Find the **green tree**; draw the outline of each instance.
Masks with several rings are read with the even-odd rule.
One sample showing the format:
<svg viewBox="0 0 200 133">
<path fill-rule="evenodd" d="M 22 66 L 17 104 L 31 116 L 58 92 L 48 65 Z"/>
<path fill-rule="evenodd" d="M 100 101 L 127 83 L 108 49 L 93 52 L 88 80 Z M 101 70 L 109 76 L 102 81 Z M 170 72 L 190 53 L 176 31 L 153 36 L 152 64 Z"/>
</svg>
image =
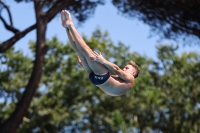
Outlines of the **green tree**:
<svg viewBox="0 0 200 133">
<path fill-rule="evenodd" d="M 134 91 L 133 95 L 135 103 L 132 105 L 134 109 L 133 113 L 137 117 L 139 130 L 141 133 L 147 131 L 154 131 L 168 133 L 177 133 L 175 132 L 184 133 L 198 133 L 200 130 L 199 125 L 200 119 L 199 121 L 200 111 L 199 105 L 200 83 L 200 72 L 199 74 L 200 55 L 194 52 L 184 53 L 180 56 L 176 54 L 177 47 L 169 46 L 164 46 L 160 45 L 157 47 L 158 51 L 158 61 L 154 61 L 147 67 L 149 68 L 148 73 L 144 75 L 142 74 L 137 83 L 139 83 L 135 86 L 140 88 L 140 91 Z M 137 90 L 137 88 L 132 89 Z"/>
<path fill-rule="evenodd" d="M 26 114 L 23 118 L 23 121 L 19 128 L 18 132 L 64 132 L 67 130 L 72 132 L 77 130 L 82 131 L 90 130 L 95 132 L 96 131 L 112 132 L 116 127 L 111 127 L 112 116 L 116 116 L 115 113 L 109 113 L 109 116 L 104 117 L 106 113 L 103 108 L 98 103 L 102 101 L 107 101 L 110 97 L 105 94 L 99 89 L 90 83 L 86 74 L 83 69 L 76 71 L 79 69 L 76 62 L 76 54 L 68 44 L 64 45 L 58 41 L 56 37 L 45 43 L 49 49 L 45 56 L 45 62 L 43 68 L 43 72 L 39 88 L 31 104 L 31 106 Z M 1 57 L 3 66 L 1 72 L 1 84 L 2 96 L 5 100 L 1 104 L 2 109 L 0 115 L 3 122 L 10 116 L 17 105 L 17 103 L 21 98 L 25 90 L 25 87 L 30 77 L 28 72 L 32 70 L 34 62 L 32 62 L 32 59 L 25 55 L 20 51 L 16 51 L 12 48 L 1 54 Z M 102 34 L 98 29 L 90 39 L 85 38 L 87 44 L 93 49 L 99 51 L 105 51 L 105 57 L 114 61 L 121 66 L 132 57 L 126 46 L 120 42 L 116 47 L 109 38 L 107 33 Z M 30 47 L 35 54 L 35 42 L 30 42 Z M 108 108 L 106 103 L 104 107 Z M 117 55 L 122 52 L 121 56 Z M 117 120 L 117 124 L 120 124 Z M 18 84 L 16 88 L 16 83 Z"/>
<path fill-rule="evenodd" d="M 7 118 L 7 119 L 1 122 L 0 125 L 1 132 L 12 133 L 16 132 L 16 130 L 19 126 L 23 119 L 24 115 L 25 115 L 33 97 L 40 81 L 41 76 L 44 65 L 44 57 L 48 49 L 45 43 L 46 33 L 46 29 L 47 25 L 62 9 L 66 8 L 70 10 L 81 23 L 94 13 L 94 9 L 100 4 L 104 4 L 104 1 L 96 0 L 80 0 L 76 1 L 72 0 L 42 0 L 44 1 L 38 0 L 16 0 L 16 2 L 23 2 L 32 3 L 34 6 L 35 16 L 36 20 L 35 24 L 31 25 L 25 29 L 21 31 L 16 27 L 14 27 L 14 23 L 12 19 L 12 15 L 10 11 L 9 7 L 6 3 L 6 1 L 0 0 L 0 5 L 1 11 L 5 9 L 8 14 L 9 22 L 6 21 L 5 17 L 0 15 L 0 19 L 7 31 L 11 31 L 14 35 L 7 40 L 0 43 L 0 53 L 4 52 L 10 48 L 19 40 L 29 33 L 29 32 L 33 30 L 37 30 L 36 31 L 35 56 L 32 66 L 32 69 L 28 71 L 29 76 L 28 82 L 26 78 L 26 84 L 23 89 L 23 94 L 17 102 L 16 106 L 13 104 L 13 109 L 11 114 Z M 1 80 L 3 81 L 7 80 L 6 84 L 8 84 L 12 86 L 12 88 L 19 89 L 16 84 L 10 84 L 10 80 L 5 79 Z M 9 73 L 3 73 L 7 76 L 14 76 L 12 75 L 6 75 Z M 17 54 L 17 60 L 21 56 Z M 16 94 L 11 95 L 14 97 Z M 4 60 L 3 56 L 1 60 Z M 11 69 L 10 67 L 6 69 Z M 12 49 L 10 52 L 12 53 Z M 4 93 L 3 91 L 0 92 Z"/>
<path fill-rule="evenodd" d="M 146 24 L 147 24 L 151 27 L 152 31 L 153 32 L 157 34 L 158 32 L 161 37 L 173 39 L 177 40 L 178 38 L 183 37 L 184 40 L 187 40 L 191 42 L 189 43 L 183 43 L 186 44 L 199 44 L 200 32 L 200 17 L 199 13 L 200 11 L 200 7 L 199 9 L 200 4 L 199 0 L 186 1 L 184 0 L 175 0 L 177 1 L 171 0 L 164 1 L 160 0 L 112 0 L 112 2 L 123 16 L 130 18 L 137 18 Z"/>
<path fill-rule="evenodd" d="M 135 83 L 134 88 L 124 95 L 119 97 L 112 97 L 105 94 L 98 88 L 91 84 L 84 70 L 79 68 L 76 61 L 76 54 L 71 48 L 69 44 L 62 44 L 56 37 L 46 41 L 46 45 L 50 48 L 45 56 L 45 63 L 39 89 L 37 91 L 29 109 L 25 116 L 23 117 L 23 121 L 18 130 L 18 132 L 83 132 L 89 131 L 94 132 L 108 132 L 113 133 L 121 131 L 126 132 L 133 132 L 136 130 L 141 133 L 153 131 L 169 133 L 173 132 L 186 133 L 195 133 L 199 132 L 200 116 L 199 100 L 200 88 L 199 82 L 200 78 L 199 70 L 200 58 L 199 54 L 193 52 L 176 55 L 176 47 L 164 45 L 158 45 L 158 60 L 154 61 L 146 56 L 142 56 L 137 53 L 130 52 L 128 47 L 121 43 L 114 45 L 107 32 L 103 33 L 97 29 L 89 39 L 83 36 L 87 44 L 93 49 L 99 51 L 103 51 L 104 55 L 108 60 L 112 60 L 121 67 L 131 59 L 137 62 L 141 68 L 141 73 Z M 6 100 L 0 104 L 1 108 L 0 117 L 4 120 L 9 117 L 23 93 L 24 87 L 30 76 L 28 72 L 32 69 L 33 65 L 32 59 L 29 58 L 21 52 L 10 49 L 3 54 L 2 62 L 6 67 L 1 71 L 1 75 L 0 83 L 3 91 L 1 94 Z M 33 53 L 35 52 L 35 42 L 30 42 L 30 47 Z M 17 82 L 18 89 L 14 86 Z M 7 84 L 8 80 L 10 84 Z"/>
</svg>

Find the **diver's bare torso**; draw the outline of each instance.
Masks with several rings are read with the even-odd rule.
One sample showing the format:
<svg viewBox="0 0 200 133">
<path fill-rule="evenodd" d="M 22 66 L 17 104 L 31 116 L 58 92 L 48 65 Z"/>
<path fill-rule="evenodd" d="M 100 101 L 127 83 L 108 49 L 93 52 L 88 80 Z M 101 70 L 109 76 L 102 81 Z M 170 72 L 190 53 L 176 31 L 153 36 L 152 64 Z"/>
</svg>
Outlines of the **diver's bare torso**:
<svg viewBox="0 0 200 133">
<path fill-rule="evenodd" d="M 123 80 L 117 75 L 111 75 L 108 80 L 104 83 L 100 85 L 95 85 L 97 86 L 101 89 L 107 94 L 113 96 L 119 96 L 123 94 L 132 88 L 134 84 L 134 80 L 131 82 L 130 83 Z"/>
</svg>

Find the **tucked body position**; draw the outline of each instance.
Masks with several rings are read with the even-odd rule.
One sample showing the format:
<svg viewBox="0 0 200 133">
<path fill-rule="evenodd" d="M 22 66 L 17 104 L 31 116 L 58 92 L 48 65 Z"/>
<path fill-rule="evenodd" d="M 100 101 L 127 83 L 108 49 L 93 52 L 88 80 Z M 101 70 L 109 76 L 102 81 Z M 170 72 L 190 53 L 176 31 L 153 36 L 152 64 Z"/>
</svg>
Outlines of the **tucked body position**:
<svg viewBox="0 0 200 133">
<path fill-rule="evenodd" d="M 134 62 L 132 61 L 128 62 L 126 66 L 122 69 L 121 69 L 115 64 L 105 59 L 99 51 L 99 53 L 92 50 L 85 42 L 76 29 L 72 21 L 72 19 L 70 13 L 66 10 L 62 10 L 61 13 L 61 17 L 62 25 L 66 30 L 69 41 L 74 51 L 78 54 L 78 58 L 77 60 L 79 64 L 80 65 L 84 68 L 88 75 L 89 79 L 92 83 L 98 87 L 107 94 L 111 96 L 119 96 L 125 93 L 131 89 L 133 87 L 135 78 L 137 78 L 139 74 L 140 71 L 138 65 Z M 111 71 L 115 73 L 117 75 L 111 75 Z"/>
</svg>

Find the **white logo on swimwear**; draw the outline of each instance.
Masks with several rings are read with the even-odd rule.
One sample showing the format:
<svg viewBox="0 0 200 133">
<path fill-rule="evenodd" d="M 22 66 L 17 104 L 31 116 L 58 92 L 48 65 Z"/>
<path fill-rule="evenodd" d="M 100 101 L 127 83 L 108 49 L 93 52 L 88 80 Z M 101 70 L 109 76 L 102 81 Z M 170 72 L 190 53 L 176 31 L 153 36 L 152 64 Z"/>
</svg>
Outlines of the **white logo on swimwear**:
<svg viewBox="0 0 200 133">
<path fill-rule="evenodd" d="M 103 80 L 103 77 L 101 77 L 95 76 L 95 79 L 98 79 Z"/>
</svg>

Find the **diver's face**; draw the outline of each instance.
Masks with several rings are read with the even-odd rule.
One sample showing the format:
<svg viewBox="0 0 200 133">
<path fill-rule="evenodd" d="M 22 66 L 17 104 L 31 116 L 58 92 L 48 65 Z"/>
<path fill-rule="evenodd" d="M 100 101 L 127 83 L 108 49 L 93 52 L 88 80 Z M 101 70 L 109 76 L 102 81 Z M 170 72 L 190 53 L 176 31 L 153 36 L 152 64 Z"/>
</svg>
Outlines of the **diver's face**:
<svg viewBox="0 0 200 133">
<path fill-rule="evenodd" d="M 123 68 L 123 72 L 124 71 L 133 75 L 135 72 L 135 71 L 134 67 L 128 64 L 129 65 L 127 65 Z"/>
</svg>

